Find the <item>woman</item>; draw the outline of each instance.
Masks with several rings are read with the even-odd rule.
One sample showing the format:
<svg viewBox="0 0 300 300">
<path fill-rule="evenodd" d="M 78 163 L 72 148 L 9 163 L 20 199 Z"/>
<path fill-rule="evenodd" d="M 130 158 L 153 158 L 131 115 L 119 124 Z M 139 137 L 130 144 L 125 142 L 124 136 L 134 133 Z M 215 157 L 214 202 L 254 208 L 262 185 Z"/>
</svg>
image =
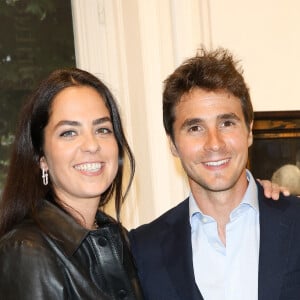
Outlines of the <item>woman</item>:
<svg viewBox="0 0 300 300">
<path fill-rule="evenodd" d="M 133 178 L 134 168 L 134 159 L 123 132 L 122 126 L 117 106 L 110 91 L 99 79 L 84 71 L 77 69 L 64 69 L 55 71 L 41 83 L 22 110 L 11 159 L 6 185 L 3 192 L 0 210 L 0 295 L 4 295 L 8 299 L 142 299 L 139 284 L 128 248 L 126 235 L 119 222 L 114 220 L 100 210 L 114 197 L 117 219 L 119 220 L 120 208 Z M 127 189 L 123 192 L 123 162 L 126 154 L 130 163 L 131 172 Z"/>
</svg>

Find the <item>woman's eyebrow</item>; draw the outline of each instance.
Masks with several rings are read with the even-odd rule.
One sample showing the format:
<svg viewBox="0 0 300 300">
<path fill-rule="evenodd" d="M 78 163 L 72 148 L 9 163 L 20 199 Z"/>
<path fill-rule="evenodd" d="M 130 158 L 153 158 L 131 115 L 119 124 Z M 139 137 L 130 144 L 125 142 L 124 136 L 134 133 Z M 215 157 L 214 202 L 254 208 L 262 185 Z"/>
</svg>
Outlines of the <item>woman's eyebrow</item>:
<svg viewBox="0 0 300 300">
<path fill-rule="evenodd" d="M 82 125 L 81 124 L 79 121 L 69 120 L 62 120 L 58 122 L 55 127 L 57 128 L 58 127 L 67 125 L 70 126 L 74 126 L 78 127 Z M 92 123 L 94 127 L 94 125 L 98 125 L 107 122 L 111 122 L 111 121 L 110 117 L 101 117 L 103 118 L 94 119 Z"/>
<path fill-rule="evenodd" d="M 110 122 L 111 124 L 111 118 L 107 116 L 105 117 L 99 118 L 93 121 L 92 124 L 94 125 L 98 125 L 106 122 Z"/>
<path fill-rule="evenodd" d="M 55 126 L 55 128 L 57 128 L 61 126 L 67 125 L 72 126 L 80 126 L 81 124 L 81 123 L 77 121 L 67 120 L 62 120 L 58 122 Z"/>
</svg>

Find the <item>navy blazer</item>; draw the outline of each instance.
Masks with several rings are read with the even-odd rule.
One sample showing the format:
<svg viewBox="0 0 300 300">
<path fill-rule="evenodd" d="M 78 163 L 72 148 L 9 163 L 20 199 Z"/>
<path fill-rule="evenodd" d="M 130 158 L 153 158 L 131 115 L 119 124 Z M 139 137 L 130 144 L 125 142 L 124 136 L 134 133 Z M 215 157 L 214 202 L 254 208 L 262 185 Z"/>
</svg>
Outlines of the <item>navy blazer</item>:
<svg viewBox="0 0 300 300">
<path fill-rule="evenodd" d="M 132 252 L 136 262 L 141 283 L 146 300 L 199 300 L 203 298 L 195 282 L 192 259 L 191 230 L 189 220 L 189 211 L 188 198 L 152 222 L 131 231 L 129 235 L 131 243 Z M 300 300 L 300 199 L 296 197 L 285 197 L 281 195 L 277 202 L 264 197 L 262 188 L 258 183 L 260 218 L 260 241 L 258 287 L 258 300 L 274 300 L 278 299 L 285 300 Z"/>
</svg>

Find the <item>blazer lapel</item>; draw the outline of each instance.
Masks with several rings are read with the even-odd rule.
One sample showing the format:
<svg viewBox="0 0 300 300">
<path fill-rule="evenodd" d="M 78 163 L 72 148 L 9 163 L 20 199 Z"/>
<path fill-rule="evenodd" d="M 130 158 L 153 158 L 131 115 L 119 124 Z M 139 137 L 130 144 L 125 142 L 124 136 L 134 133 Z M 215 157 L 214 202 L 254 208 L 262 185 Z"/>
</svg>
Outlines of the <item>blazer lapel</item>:
<svg viewBox="0 0 300 300">
<path fill-rule="evenodd" d="M 169 223 L 169 227 L 167 237 L 162 244 L 162 249 L 164 258 L 169 275 L 180 298 L 181 299 L 198 300 L 203 299 L 195 282 L 192 259 L 191 233 L 189 221 L 188 200 L 186 200 L 182 209 L 179 213 L 177 219 Z"/>
<path fill-rule="evenodd" d="M 284 207 L 280 204 L 268 199 L 265 199 L 262 195 L 262 191 L 259 194 L 260 218 L 260 246 L 259 265 L 258 288 L 258 300 L 279 299 L 280 291 L 282 283 L 282 278 L 286 264 L 289 251 L 289 248 L 292 230 L 291 229 L 292 223 L 289 219 L 285 218 L 283 213 Z"/>
</svg>

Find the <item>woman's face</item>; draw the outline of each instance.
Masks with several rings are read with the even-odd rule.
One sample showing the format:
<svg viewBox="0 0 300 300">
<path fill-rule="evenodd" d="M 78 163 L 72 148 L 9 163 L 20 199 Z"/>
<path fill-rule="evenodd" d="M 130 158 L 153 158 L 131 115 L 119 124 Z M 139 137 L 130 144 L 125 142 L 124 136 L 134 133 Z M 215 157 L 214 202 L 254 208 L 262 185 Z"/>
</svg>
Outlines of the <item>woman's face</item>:
<svg viewBox="0 0 300 300">
<path fill-rule="evenodd" d="M 80 200 L 82 204 L 86 201 L 93 201 L 98 204 L 101 194 L 111 185 L 118 171 L 118 145 L 113 130 L 112 123 L 109 112 L 105 105 L 103 100 L 96 90 L 90 87 L 82 86 L 78 87 L 69 87 L 60 92 L 53 100 L 49 121 L 44 132 L 44 155 L 40 160 L 40 167 L 49 171 L 49 176 L 56 194 L 59 199 L 73 208 Z"/>
</svg>

